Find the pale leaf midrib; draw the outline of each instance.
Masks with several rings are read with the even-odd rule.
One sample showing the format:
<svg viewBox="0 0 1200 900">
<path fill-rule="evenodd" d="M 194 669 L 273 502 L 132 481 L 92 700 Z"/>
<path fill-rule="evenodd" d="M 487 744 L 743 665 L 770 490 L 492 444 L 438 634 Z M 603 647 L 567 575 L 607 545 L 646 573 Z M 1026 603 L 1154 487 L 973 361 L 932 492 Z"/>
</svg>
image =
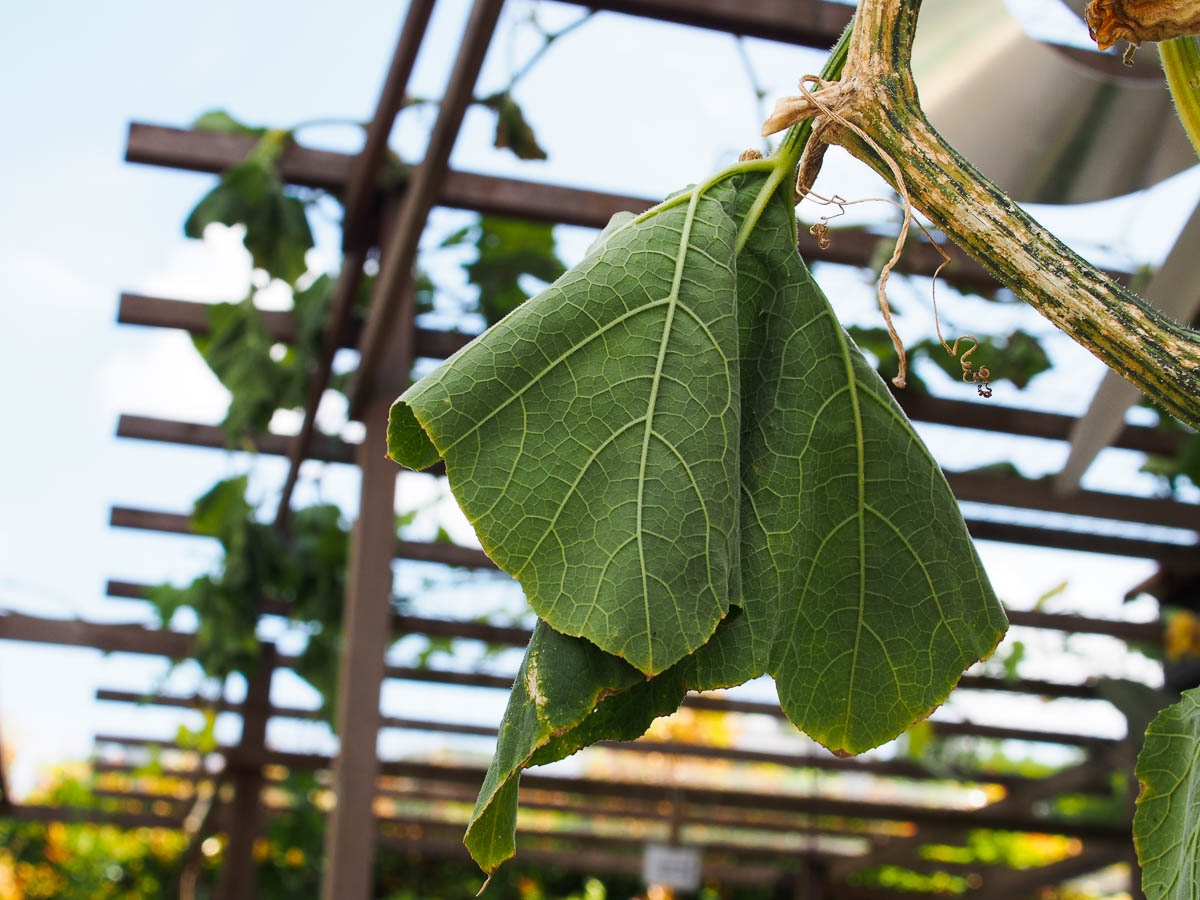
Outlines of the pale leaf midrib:
<svg viewBox="0 0 1200 900">
<path fill-rule="evenodd" d="M 646 628 L 646 668 L 654 673 L 653 648 L 649 585 L 643 535 L 643 517 L 646 471 L 659 385 L 679 294 L 680 286 L 689 248 L 691 232 L 702 192 L 698 190 L 692 194 L 681 231 L 680 245 L 673 278 L 650 394 L 648 399 L 638 480 L 635 530 L 641 572 Z M 706 560 L 710 559 L 709 551 L 710 529 L 706 528 L 705 540 Z"/>
</svg>

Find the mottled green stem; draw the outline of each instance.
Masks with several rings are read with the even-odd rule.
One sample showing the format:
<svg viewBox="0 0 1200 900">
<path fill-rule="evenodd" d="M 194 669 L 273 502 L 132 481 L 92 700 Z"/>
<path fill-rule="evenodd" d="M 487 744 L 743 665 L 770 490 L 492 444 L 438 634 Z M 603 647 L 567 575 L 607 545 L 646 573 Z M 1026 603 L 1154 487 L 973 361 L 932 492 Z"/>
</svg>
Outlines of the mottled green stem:
<svg viewBox="0 0 1200 900">
<path fill-rule="evenodd" d="M 958 154 L 931 126 L 920 107 L 909 64 L 911 45 L 921 0 L 861 0 L 843 81 L 849 88 L 838 104 L 838 113 L 858 126 L 898 162 L 914 205 L 995 277 L 1166 410 L 1193 427 L 1200 427 L 1200 334 L 1174 322 L 1108 278 L 1060 242 Z M 851 129 L 836 125 L 828 136 L 892 181 L 891 169 Z"/>
<path fill-rule="evenodd" d="M 1159 53 L 1167 80 L 1180 120 L 1196 151 L 1200 156 L 1200 41 L 1193 34 L 1159 42 Z"/>
</svg>

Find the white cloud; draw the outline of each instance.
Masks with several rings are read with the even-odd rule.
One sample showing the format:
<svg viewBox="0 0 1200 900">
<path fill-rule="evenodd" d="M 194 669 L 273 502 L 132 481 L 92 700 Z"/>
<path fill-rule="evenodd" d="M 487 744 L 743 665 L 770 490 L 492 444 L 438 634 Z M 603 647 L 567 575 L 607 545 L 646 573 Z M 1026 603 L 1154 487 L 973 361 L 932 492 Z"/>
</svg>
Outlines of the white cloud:
<svg viewBox="0 0 1200 900">
<path fill-rule="evenodd" d="M 251 283 L 252 271 L 251 258 L 242 243 L 245 227 L 214 224 L 207 227 L 203 240 L 182 240 L 169 252 L 164 268 L 141 279 L 137 287 L 140 292 L 177 299 L 212 302 L 239 300 L 245 296 Z"/>
<path fill-rule="evenodd" d="M 105 411 L 113 415 L 122 412 L 214 423 L 223 417 L 230 395 L 218 382 L 194 348 L 188 336 L 183 331 L 149 331 L 141 350 L 112 358 L 104 364 L 100 374 L 100 401 Z"/>
<path fill-rule="evenodd" d="M 95 310 L 104 292 L 103 287 L 87 279 L 58 259 L 34 251 L 22 253 L 6 252 L 0 254 L 0 296 L 6 305 L 34 307 L 40 315 L 50 310 Z"/>
</svg>

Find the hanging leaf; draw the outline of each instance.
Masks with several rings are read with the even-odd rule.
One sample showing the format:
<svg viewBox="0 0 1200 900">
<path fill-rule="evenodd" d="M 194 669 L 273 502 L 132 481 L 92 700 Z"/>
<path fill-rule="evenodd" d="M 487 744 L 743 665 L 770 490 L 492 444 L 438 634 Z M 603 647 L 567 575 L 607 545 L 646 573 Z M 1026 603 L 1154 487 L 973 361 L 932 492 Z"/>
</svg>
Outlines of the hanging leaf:
<svg viewBox="0 0 1200 900">
<path fill-rule="evenodd" d="M 284 402 L 283 394 L 288 382 L 287 374 L 271 356 L 271 350 L 275 343 L 267 331 L 261 315 L 249 297 L 237 304 L 213 304 L 206 309 L 210 334 L 193 337 L 193 342 L 213 372 L 232 395 L 222 427 L 230 441 L 235 444 L 246 436 L 264 433 L 275 411 Z"/>
<path fill-rule="evenodd" d="M 276 163 L 290 139 L 290 133 L 283 131 L 268 131 L 246 159 L 225 171 L 218 185 L 198 203 L 185 223 L 185 235 L 192 238 L 202 238 L 205 228 L 214 222 L 228 225 L 243 224 L 246 229 L 244 243 L 256 267 L 289 283 L 295 282 L 306 270 L 305 253 L 314 246 L 303 203 L 298 199 L 285 193 Z"/>
<path fill-rule="evenodd" d="M 307 646 L 297 662 L 297 671 L 319 690 L 325 699 L 324 713 L 332 716 L 348 549 L 348 532 L 337 506 L 330 504 L 315 505 L 293 512 L 287 543 L 271 525 L 258 520 L 254 506 L 245 498 L 249 479 L 241 476 L 221 481 L 195 502 L 191 517 L 192 531 L 217 539 L 224 553 L 216 572 L 198 577 L 185 587 L 163 585 L 152 588 L 146 597 L 155 607 L 164 626 L 179 608 L 188 607 L 196 612 L 199 625 L 190 653 L 209 676 L 222 678 L 234 672 L 253 673 L 260 657 L 257 626 L 263 600 L 268 597 L 290 606 L 291 618 L 311 628 Z"/>
<path fill-rule="evenodd" d="M 792 214 L 782 191 L 762 208 L 765 174 L 730 175 L 687 192 L 614 232 L 563 278 L 406 392 L 393 408 L 389 442 L 394 459 L 418 469 L 444 456 L 452 488 L 490 556 L 520 581 L 534 610 L 557 632 L 583 637 L 653 676 L 704 645 L 731 604 L 746 612 L 705 649 L 731 664 L 775 674 L 784 710 L 797 725 L 835 751 L 858 752 L 893 737 L 944 700 L 965 666 L 988 654 L 1004 631 L 1004 619 L 940 470 L 880 381 L 845 335 L 793 248 Z M 752 214 L 759 217 L 740 256 L 733 254 L 734 237 Z"/>
<path fill-rule="evenodd" d="M 552 282 L 565 272 L 565 267 L 557 255 L 552 225 L 481 214 L 477 222 L 459 229 L 443 240 L 442 248 L 472 244 L 476 252 L 476 258 L 464 266 L 469 282 L 479 289 L 479 297 L 476 307 L 490 327 L 530 297 L 529 293 L 521 286 L 522 276 L 530 276 L 545 282 Z"/>
<path fill-rule="evenodd" d="M 992 651 L 1006 625 L 942 473 L 882 383 L 840 326 L 797 254 L 791 205 L 764 165 L 745 164 L 607 231 L 580 264 L 409 390 L 394 404 L 389 430 L 390 455 L 408 467 L 423 468 L 442 456 L 454 492 L 489 555 L 521 582 L 555 653 L 532 645 L 502 728 L 498 752 L 467 840 L 484 869 L 509 855 L 516 773 L 604 737 L 628 738 L 679 701 L 684 689 L 730 686 L 765 672 L 775 676 L 782 708 L 795 724 L 838 753 L 860 752 L 890 739 L 945 700 L 964 668 Z M 554 656 L 570 661 L 567 700 L 550 684 Z M 635 695 L 638 690 L 656 691 L 653 704 Z"/>
<path fill-rule="evenodd" d="M 223 109 L 209 110 L 194 120 L 191 127 L 195 130 L 255 137 L 262 138 L 269 130 L 265 128 L 249 126 L 236 119 Z"/>
<path fill-rule="evenodd" d="M 739 592 L 736 581 L 738 418 L 733 367 L 737 357 L 736 293 L 731 262 L 736 231 L 717 198 L 696 196 L 696 204 L 677 203 L 664 212 L 617 233 L 534 301 L 528 302 L 408 392 L 392 412 L 393 452 L 407 466 L 415 463 L 406 446 L 430 462 L 437 457 L 413 417 L 418 415 L 453 472 L 452 487 L 490 556 L 520 581 L 533 608 L 555 631 L 588 639 L 649 675 L 663 671 L 707 641 Z"/>
<path fill-rule="evenodd" d="M 306 399 L 308 378 L 318 358 L 332 300 L 334 280 L 324 274 L 304 290 L 294 292 L 291 315 L 297 331 L 294 344 L 284 349 L 282 355 L 272 355 L 276 344 L 251 296 L 237 304 L 212 304 L 206 310 L 210 333 L 194 337 L 194 344 L 216 376 L 232 395 L 222 427 L 233 444 L 244 438 L 265 432 L 276 410 L 303 406 Z"/>
<path fill-rule="evenodd" d="M 1139 755 L 1135 773 L 1142 785 L 1133 824 L 1134 841 L 1142 871 L 1142 889 L 1148 900 L 1200 897 L 1200 764 L 1200 688 L 1184 692 L 1179 702 L 1161 711 L 1147 729 L 1144 746 Z"/>
<path fill-rule="evenodd" d="M 518 158 L 528 160 L 543 160 L 547 158 L 546 152 L 538 143 L 532 128 L 524 116 L 522 109 L 508 91 L 501 91 L 478 101 L 482 105 L 496 112 L 497 118 L 494 147 L 510 149 Z"/>
</svg>

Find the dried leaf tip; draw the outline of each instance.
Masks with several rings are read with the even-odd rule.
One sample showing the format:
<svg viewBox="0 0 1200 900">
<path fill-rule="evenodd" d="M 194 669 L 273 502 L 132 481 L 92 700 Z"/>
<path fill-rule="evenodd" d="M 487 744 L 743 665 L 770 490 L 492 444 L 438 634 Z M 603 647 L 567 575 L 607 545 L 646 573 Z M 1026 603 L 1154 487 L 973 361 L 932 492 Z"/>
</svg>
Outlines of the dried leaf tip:
<svg viewBox="0 0 1200 900">
<path fill-rule="evenodd" d="M 1091 35 L 1101 50 L 1108 49 L 1121 39 L 1136 45 L 1143 41 L 1160 41 L 1184 35 L 1200 33 L 1200 0 L 1091 0 L 1085 10 L 1085 19 Z"/>
</svg>

